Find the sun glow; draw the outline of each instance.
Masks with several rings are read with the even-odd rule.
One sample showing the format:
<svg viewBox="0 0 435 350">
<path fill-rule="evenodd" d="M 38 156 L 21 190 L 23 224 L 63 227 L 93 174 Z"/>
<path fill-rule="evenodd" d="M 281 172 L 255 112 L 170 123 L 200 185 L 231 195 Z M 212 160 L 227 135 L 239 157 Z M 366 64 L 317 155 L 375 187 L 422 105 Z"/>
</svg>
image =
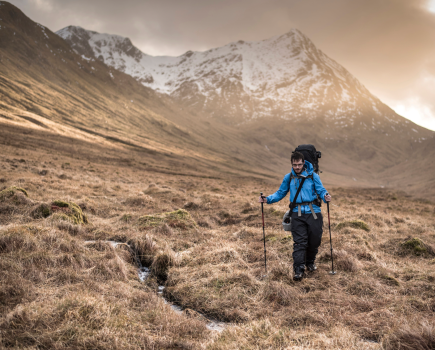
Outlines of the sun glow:
<svg viewBox="0 0 435 350">
<path fill-rule="evenodd" d="M 421 105 L 418 101 L 408 100 L 408 101 L 394 105 L 393 106 L 394 111 L 398 114 L 406 118 L 419 125 L 432 130 L 435 130 L 435 118 L 429 106 Z"/>
<path fill-rule="evenodd" d="M 435 13 L 435 0 L 429 0 L 428 3 L 428 10 L 433 13 Z"/>
</svg>

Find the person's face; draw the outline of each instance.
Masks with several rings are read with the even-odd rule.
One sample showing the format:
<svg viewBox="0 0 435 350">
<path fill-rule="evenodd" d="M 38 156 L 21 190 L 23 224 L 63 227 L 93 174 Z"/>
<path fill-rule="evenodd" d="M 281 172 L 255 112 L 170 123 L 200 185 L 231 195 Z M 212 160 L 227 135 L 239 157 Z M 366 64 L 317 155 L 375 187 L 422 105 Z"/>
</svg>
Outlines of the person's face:
<svg viewBox="0 0 435 350">
<path fill-rule="evenodd" d="M 301 173 L 303 169 L 304 163 L 301 159 L 297 160 L 294 160 L 292 164 L 292 166 L 296 174 L 300 174 Z"/>
</svg>

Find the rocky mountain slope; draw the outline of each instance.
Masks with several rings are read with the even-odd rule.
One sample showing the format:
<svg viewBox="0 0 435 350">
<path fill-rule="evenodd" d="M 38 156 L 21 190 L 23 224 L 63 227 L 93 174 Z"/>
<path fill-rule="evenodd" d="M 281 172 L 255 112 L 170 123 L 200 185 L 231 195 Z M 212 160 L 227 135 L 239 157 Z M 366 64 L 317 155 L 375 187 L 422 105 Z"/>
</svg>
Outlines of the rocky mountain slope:
<svg viewBox="0 0 435 350">
<path fill-rule="evenodd" d="M 69 148 L 71 153 L 75 153 L 74 140 L 85 141 L 100 147 L 89 146 L 89 153 L 102 146 L 117 150 L 125 156 L 132 152 L 139 155 L 141 162 L 167 172 L 193 173 L 210 176 L 220 172 L 227 175 L 233 173 L 249 175 L 253 173 L 250 163 L 261 158 L 270 164 L 270 153 L 260 145 L 253 148 L 239 140 L 235 131 L 213 121 L 198 121 L 196 117 L 185 111 L 169 97 L 159 94 L 144 86 L 128 75 L 110 67 L 95 58 L 77 55 L 64 40 L 45 27 L 32 21 L 13 5 L 2 1 L 0 5 L 0 122 L 3 142 L 27 143 L 28 137 L 21 134 L 38 130 L 36 134 L 47 140 L 51 140 L 53 135 L 60 135 L 66 138 L 59 147 L 51 145 L 54 149 Z M 239 149 L 243 159 L 234 155 L 234 149 Z M 278 156 L 273 156 L 273 162 L 278 163 Z M 37 145 L 43 147 L 44 141 Z M 15 130 L 24 130 L 17 134 Z"/>
<path fill-rule="evenodd" d="M 276 116 L 284 119 L 293 120 L 302 117 L 328 116 L 342 125 L 353 124 L 354 120 L 368 111 L 380 115 L 384 105 L 375 97 L 345 69 L 314 46 L 312 42 L 298 30 L 294 29 L 283 35 L 257 42 L 248 42 L 240 41 L 203 52 L 195 52 L 189 51 L 179 57 L 154 57 L 143 53 L 133 45 L 129 39 L 114 35 L 95 33 L 79 27 L 70 26 L 56 32 L 70 44 L 75 51 L 86 57 L 96 57 L 113 67 L 132 76 L 144 85 L 156 91 L 175 96 L 190 105 L 198 104 L 211 115 L 229 118 L 233 121 L 249 120 L 264 116 Z"/>
<path fill-rule="evenodd" d="M 313 143 L 325 153 L 322 161 L 326 179 L 334 183 L 364 186 L 405 186 L 410 192 L 426 195 L 427 185 L 435 194 L 435 183 L 429 174 L 435 170 L 434 154 L 435 146 L 435 133 L 419 126 L 398 115 L 374 96 L 354 77 L 343 67 L 320 51 L 307 37 L 297 30 L 293 30 L 286 34 L 257 42 L 240 41 L 203 52 L 188 52 L 178 57 L 154 57 L 143 53 L 133 45 L 129 39 L 114 35 L 91 32 L 79 27 L 69 26 L 57 32 L 76 52 L 84 57 L 99 59 L 114 68 L 130 75 L 143 85 L 170 96 L 201 119 L 222 121 L 238 131 L 239 137 L 251 146 L 261 145 L 272 155 L 277 155 L 282 159 L 288 159 L 292 149 L 300 143 Z M 415 173 L 414 169 L 422 165 L 426 172 Z M 267 169 L 267 164 L 262 164 L 263 169 Z"/>
</svg>

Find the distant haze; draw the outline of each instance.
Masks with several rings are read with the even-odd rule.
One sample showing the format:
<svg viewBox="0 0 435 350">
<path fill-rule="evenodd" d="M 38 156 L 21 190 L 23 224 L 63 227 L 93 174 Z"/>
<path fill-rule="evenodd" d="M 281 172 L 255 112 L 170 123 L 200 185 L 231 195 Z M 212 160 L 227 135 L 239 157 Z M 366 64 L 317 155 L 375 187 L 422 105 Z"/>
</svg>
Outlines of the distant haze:
<svg viewBox="0 0 435 350">
<path fill-rule="evenodd" d="M 77 25 L 87 29 L 129 37 L 133 43 L 145 53 L 153 55 L 179 55 L 189 50 L 198 51 L 220 46 L 239 40 L 260 40 L 288 32 L 292 28 L 297 28 L 309 37 L 315 45 L 346 68 L 374 94 L 400 114 L 423 126 L 435 130 L 435 0 L 273 0 L 269 1 L 249 0 L 230 1 L 170 0 L 151 1 L 135 0 L 114 1 L 110 0 L 14 0 L 10 2 L 18 7 L 29 17 L 55 31 L 69 25 Z"/>
</svg>

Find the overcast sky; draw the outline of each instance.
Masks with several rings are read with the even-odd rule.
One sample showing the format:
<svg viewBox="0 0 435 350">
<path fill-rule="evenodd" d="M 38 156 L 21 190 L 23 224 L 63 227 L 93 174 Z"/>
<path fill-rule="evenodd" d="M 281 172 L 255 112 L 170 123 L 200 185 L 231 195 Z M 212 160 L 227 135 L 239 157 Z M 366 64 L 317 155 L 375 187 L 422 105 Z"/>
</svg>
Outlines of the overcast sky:
<svg viewBox="0 0 435 350">
<path fill-rule="evenodd" d="M 285 33 L 296 27 L 309 37 L 317 47 L 346 68 L 375 95 L 401 115 L 423 126 L 435 130 L 435 0 L 122 0 L 9 0 L 33 20 L 55 31 L 69 25 L 77 25 L 89 30 L 129 37 L 135 45 L 145 53 L 153 55 L 180 55 L 189 50 L 200 51 L 224 45 L 237 40 L 254 41 Z"/>
</svg>

